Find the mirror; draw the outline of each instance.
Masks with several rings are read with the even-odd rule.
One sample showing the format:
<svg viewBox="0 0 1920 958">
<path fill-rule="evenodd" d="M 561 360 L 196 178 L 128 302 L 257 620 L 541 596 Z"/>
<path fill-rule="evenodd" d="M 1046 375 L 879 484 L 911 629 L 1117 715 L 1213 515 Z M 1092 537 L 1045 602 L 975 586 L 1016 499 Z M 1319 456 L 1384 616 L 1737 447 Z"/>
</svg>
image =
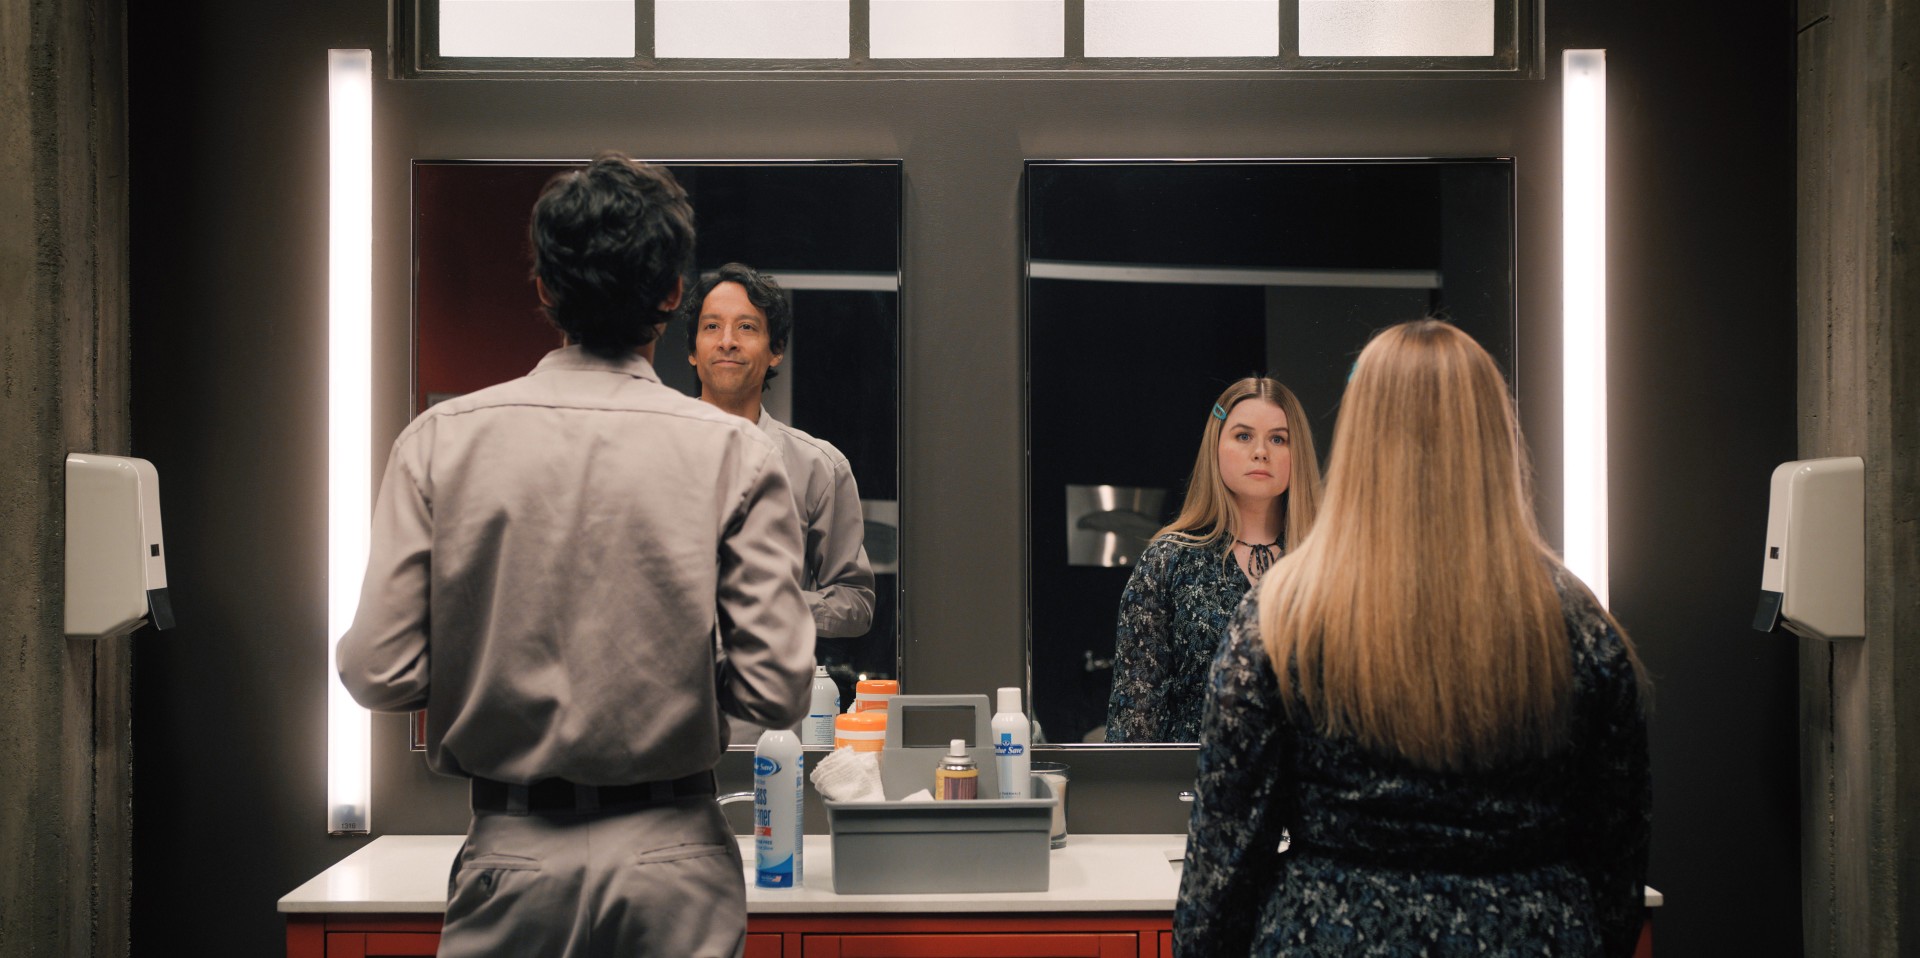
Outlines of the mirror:
<svg viewBox="0 0 1920 958">
<path fill-rule="evenodd" d="M 1339 398 L 1356 355 L 1378 327 L 1431 314 L 1444 316 L 1474 336 L 1512 377 L 1515 329 L 1512 162 L 1491 160 L 1032 161 L 1025 168 L 1027 247 L 1027 493 L 1030 701 L 1049 744 L 1103 742 L 1113 684 L 1118 606 L 1135 564 L 1151 536 L 1178 513 L 1212 403 L 1227 385 L 1245 376 L 1267 375 L 1289 386 L 1304 406 L 1321 464 L 1327 463 Z"/>
<path fill-rule="evenodd" d="M 743 262 L 771 275 L 792 294 L 794 319 L 785 357 L 762 400 L 771 416 L 836 446 L 848 460 L 861 497 L 867 556 L 876 578 L 873 621 L 864 636 L 821 638 L 816 649 L 850 702 L 857 677 L 898 677 L 899 522 L 898 517 L 900 245 L 902 170 L 899 161 L 666 162 L 691 197 L 697 223 L 696 267 L 704 273 L 730 262 Z M 584 165 L 583 161 L 416 161 L 413 166 L 414 292 L 412 410 L 527 373 L 561 338 L 540 314 L 530 274 L 529 215 L 535 199 L 553 174 Z M 675 322 L 658 343 L 655 366 L 664 384 L 695 396 L 699 393 L 683 327 Z"/>
</svg>

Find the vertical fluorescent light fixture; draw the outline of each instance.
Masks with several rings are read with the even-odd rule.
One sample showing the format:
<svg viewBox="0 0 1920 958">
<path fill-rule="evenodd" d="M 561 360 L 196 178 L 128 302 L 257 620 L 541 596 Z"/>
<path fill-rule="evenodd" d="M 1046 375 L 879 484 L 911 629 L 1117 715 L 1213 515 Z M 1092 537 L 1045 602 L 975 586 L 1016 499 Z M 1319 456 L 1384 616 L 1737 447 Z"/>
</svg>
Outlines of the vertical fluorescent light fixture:
<svg viewBox="0 0 1920 958">
<path fill-rule="evenodd" d="M 1606 83 L 1605 50 L 1564 50 L 1563 56 L 1563 231 L 1564 549 L 1567 566 L 1588 585 L 1603 606 L 1609 604 L 1608 487 L 1606 352 L 1606 128 Z"/>
<path fill-rule="evenodd" d="M 329 386 L 327 639 L 328 649 L 328 831 L 334 833 L 362 833 L 370 831 L 370 725 L 368 713 L 350 698 L 338 677 L 333 648 L 352 621 L 368 556 L 371 507 L 371 298 L 372 56 L 370 50 L 329 50 L 328 59 L 330 120 L 329 199 Z"/>
</svg>

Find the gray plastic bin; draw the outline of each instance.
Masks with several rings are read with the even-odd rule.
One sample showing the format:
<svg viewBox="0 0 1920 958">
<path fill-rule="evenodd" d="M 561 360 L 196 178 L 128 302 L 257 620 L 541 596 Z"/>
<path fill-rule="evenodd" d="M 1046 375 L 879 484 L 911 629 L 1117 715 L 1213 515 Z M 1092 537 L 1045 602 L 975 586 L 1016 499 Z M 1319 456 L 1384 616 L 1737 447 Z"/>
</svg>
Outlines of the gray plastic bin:
<svg viewBox="0 0 1920 958">
<path fill-rule="evenodd" d="M 1034 778 L 1035 798 L 1023 800 L 934 801 L 901 803 L 896 799 L 933 784 L 933 772 L 945 747 L 907 748 L 900 742 L 903 712 L 918 708 L 973 708 L 976 730 L 970 750 L 981 769 L 980 792 L 997 795 L 997 774 L 993 768 L 989 709 L 987 696 L 896 695 L 890 702 L 887 738 L 881 757 L 883 787 L 889 802 L 825 802 L 831 834 L 834 892 L 843 894 L 1044 891 L 1049 888 L 1051 817 L 1055 798 L 1047 782 Z"/>
</svg>

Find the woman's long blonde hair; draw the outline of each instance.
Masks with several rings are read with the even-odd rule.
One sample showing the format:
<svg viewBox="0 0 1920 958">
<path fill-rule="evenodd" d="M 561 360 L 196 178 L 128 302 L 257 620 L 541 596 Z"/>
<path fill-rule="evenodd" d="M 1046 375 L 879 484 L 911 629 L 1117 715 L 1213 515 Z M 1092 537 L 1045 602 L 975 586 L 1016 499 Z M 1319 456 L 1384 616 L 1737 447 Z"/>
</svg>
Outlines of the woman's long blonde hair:
<svg viewBox="0 0 1920 958">
<path fill-rule="evenodd" d="M 1389 327 L 1376 336 L 1360 355 L 1338 417 L 1324 503 L 1314 535 L 1275 566 L 1262 582 L 1260 625 L 1290 715 L 1302 705 L 1323 730 L 1433 770 L 1483 769 L 1515 758 L 1552 753 L 1568 741 L 1571 694 L 1571 650 L 1548 551 L 1533 517 L 1525 453 L 1505 383 L 1491 357 L 1465 333 L 1442 321 L 1426 320 Z"/>
<path fill-rule="evenodd" d="M 1231 384 L 1215 401 L 1221 415 L 1209 413 L 1182 509 L 1175 519 L 1156 533 L 1155 540 L 1164 538 L 1188 546 L 1218 546 L 1225 555 L 1232 547 L 1239 520 L 1238 510 L 1219 470 L 1219 446 L 1227 415 L 1240 403 L 1257 398 L 1278 405 L 1284 413 L 1288 429 L 1290 472 L 1283 511 L 1282 550 L 1289 551 L 1305 537 L 1313 524 L 1320 505 L 1322 481 L 1309 423 L 1299 400 L 1286 386 L 1270 378 L 1248 377 Z"/>
</svg>

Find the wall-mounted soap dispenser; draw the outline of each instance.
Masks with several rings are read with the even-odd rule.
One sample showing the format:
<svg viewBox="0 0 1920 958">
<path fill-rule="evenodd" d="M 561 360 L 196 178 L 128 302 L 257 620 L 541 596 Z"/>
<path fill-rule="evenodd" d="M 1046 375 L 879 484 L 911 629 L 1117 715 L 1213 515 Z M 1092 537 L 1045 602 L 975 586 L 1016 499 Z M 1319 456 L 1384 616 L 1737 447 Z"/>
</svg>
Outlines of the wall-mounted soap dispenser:
<svg viewBox="0 0 1920 958">
<path fill-rule="evenodd" d="M 173 627 L 173 616 L 168 596 L 156 470 L 146 459 L 89 454 L 70 454 L 66 459 L 65 635 L 70 638 L 96 638 L 129 634 L 147 622 L 162 630 Z"/>
<path fill-rule="evenodd" d="M 1754 625 L 1758 631 L 1773 632 L 1781 626 L 1802 637 L 1833 640 L 1864 637 L 1864 571 L 1865 557 L 1863 460 L 1859 456 L 1792 461 L 1776 467 L 1772 479 L 1761 596 Z"/>
</svg>

